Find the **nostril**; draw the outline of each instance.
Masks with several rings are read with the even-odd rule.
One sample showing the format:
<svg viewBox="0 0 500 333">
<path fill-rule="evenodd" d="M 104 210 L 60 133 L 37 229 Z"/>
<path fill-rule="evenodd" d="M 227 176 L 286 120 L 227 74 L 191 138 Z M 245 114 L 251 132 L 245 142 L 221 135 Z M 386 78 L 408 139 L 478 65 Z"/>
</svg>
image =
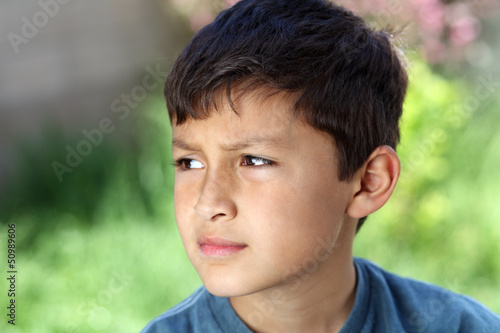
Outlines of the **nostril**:
<svg viewBox="0 0 500 333">
<path fill-rule="evenodd" d="M 214 221 L 220 219 L 218 218 L 223 218 L 227 216 L 227 214 L 223 213 L 217 213 L 219 214 L 214 214 L 216 215 L 212 216 L 211 220 Z"/>
</svg>

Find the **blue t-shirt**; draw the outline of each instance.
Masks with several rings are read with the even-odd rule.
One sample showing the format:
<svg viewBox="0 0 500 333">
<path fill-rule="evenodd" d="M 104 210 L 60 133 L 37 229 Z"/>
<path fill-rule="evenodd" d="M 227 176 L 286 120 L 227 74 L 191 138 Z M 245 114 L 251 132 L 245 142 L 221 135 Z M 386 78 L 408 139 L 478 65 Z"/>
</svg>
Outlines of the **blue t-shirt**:
<svg viewBox="0 0 500 333">
<path fill-rule="evenodd" d="M 467 333 L 476 332 L 500 333 L 500 317 L 473 299 L 433 285 L 402 277 L 389 273 L 367 260 L 354 258 L 357 275 L 357 286 L 354 306 L 340 333 L 353 332 L 357 333 L 380 332 L 387 333 L 414 332 L 418 333 L 429 332 L 444 332 L 448 333 L 459 332 Z M 188 333 L 192 332 L 207 333 L 219 332 L 230 333 L 251 333 L 250 329 L 242 322 L 233 309 L 228 298 L 213 296 L 202 286 L 193 294 L 175 307 L 154 319 L 140 333 Z"/>
</svg>

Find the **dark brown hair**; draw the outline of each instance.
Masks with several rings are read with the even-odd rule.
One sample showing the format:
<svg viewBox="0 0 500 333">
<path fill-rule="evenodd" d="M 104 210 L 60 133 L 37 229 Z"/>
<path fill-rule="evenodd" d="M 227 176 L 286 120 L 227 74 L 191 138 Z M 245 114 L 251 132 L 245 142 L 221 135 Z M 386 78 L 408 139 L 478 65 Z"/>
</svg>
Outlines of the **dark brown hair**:
<svg viewBox="0 0 500 333">
<path fill-rule="evenodd" d="M 293 93 L 297 97 L 293 110 L 314 127 L 331 135 L 334 139 L 338 151 L 339 179 L 348 181 L 363 164 L 375 148 L 381 145 L 388 145 L 395 148 L 399 140 L 399 120 L 406 91 L 408 78 L 400 53 L 393 44 L 391 32 L 373 30 L 359 17 L 342 7 L 325 0 L 243 0 L 218 15 L 214 22 L 206 26 L 196 34 L 176 61 L 167 79 L 164 92 L 170 117 L 179 125 L 189 119 L 202 119 L 209 116 L 213 106 L 217 109 L 217 100 L 222 93 L 226 95 L 232 107 L 231 92 L 234 87 L 243 85 L 247 91 L 262 88 Z M 358 229 L 366 219 L 362 218 L 358 223 Z"/>
</svg>

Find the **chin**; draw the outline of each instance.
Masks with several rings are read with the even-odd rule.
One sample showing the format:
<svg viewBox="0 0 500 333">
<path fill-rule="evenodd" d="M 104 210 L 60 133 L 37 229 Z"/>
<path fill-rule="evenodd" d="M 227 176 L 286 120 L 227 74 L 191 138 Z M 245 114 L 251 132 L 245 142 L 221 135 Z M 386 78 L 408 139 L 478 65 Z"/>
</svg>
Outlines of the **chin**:
<svg viewBox="0 0 500 333">
<path fill-rule="evenodd" d="M 250 293 L 243 285 L 236 282 L 231 282 L 222 280 L 216 281 L 212 281 L 209 279 L 202 279 L 204 285 L 207 290 L 213 295 L 220 297 L 236 297 L 246 295 Z"/>
<path fill-rule="evenodd" d="M 244 273 L 242 277 L 242 272 L 223 272 L 219 271 L 213 272 L 203 272 L 206 274 L 199 274 L 206 289 L 212 294 L 219 297 L 236 297 L 248 295 L 260 291 L 266 288 L 261 288 Z"/>
<path fill-rule="evenodd" d="M 220 297 L 233 297 L 242 296 L 247 294 L 244 289 L 239 286 L 234 286 L 218 282 L 212 283 L 203 281 L 203 283 L 207 289 L 212 295 Z"/>
</svg>

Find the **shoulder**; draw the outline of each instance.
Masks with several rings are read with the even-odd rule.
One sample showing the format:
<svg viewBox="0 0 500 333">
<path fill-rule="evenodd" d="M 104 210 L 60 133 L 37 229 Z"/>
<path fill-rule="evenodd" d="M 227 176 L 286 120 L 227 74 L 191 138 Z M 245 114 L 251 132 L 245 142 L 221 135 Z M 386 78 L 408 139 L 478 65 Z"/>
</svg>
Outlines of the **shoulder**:
<svg viewBox="0 0 500 333">
<path fill-rule="evenodd" d="M 209 296 L 208 291 L 202 286 L 187 298 L 169 310 L 153 319 L 140 333 L 163 333 L 186 332 L 195 331 L 195 327 L 203 315 L 203 311 L 200 311 Z"/>
<path fill-rule="evenodd" d="M 377 320 L 389 322 L 397 318 L 399 326 L 406 332 L 500 332 L 500 317 L 484 306 L 470 297 L 458 294 L 434 285 L 408 278 L 404 278 L 388 272 L 376 265 L 366 260 L 360 259 L 355 259 L 356 265 L 360 274 L 364 274 L 368 284 L 371 305 L 374 309 Z"/>
</svg>

